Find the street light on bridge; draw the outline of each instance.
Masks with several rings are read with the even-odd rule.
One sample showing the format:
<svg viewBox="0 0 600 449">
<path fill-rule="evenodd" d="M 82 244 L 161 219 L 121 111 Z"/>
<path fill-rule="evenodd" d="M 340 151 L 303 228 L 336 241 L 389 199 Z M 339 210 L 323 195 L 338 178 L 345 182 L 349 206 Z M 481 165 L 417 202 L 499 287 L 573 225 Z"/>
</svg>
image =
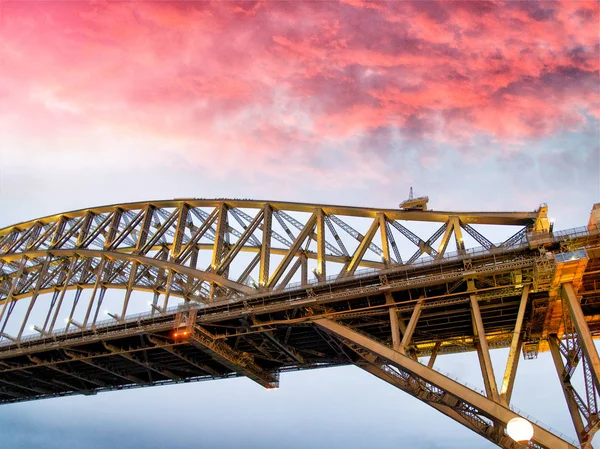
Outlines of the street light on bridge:
<svg viewBox="0 0 600 449">
<path fill-rule="evenodd" d="M 534 432 L 533 427 L 530 422 L 525 419 L 520 417 L 517 417 L 510 420 L 507 425 L 507 432 L 510 437 L 514 440 L 518 442 L 526 442 L 530 441 L 533 436 Z"/>
</svg>

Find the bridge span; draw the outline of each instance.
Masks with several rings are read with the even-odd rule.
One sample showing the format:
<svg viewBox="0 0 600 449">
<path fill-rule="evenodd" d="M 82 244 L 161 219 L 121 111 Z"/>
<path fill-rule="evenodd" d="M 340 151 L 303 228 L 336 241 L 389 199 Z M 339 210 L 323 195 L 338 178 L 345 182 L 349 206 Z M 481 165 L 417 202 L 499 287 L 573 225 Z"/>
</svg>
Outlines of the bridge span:
<svg viewBox="0 0 600 449">
<path fill-rule="evenodd" d="M 0 229 L 0 403 L 4 403 L 174 383 L 246 376 L 266 388 L 278 388 L 281 372 L 352 364 L 403 390 L 503 448 L 526 447 L 507 436 L 506 425 L 519 414 L 510 408 L 512 390 L 520 358 L 535 359 L 540 351 L 550 351 L 579 442 L 572 442 L 536 424 L 529 448 L 588 448 L 600 422 L 598 415 L 600 360 L 592 339 L 600 333 L 600 205 L 595 205 L 586 225 L 576 229 L 554 231 L 544 205 L 531 212 L 455 212 L 384 209 L 230 199 L 181 199 L 115 205 L 56 214 Z M 434 370 L 437 356 L 476 350 L 486 391 L 476 391 Z M 510 348 L 502 384 L 496 383 L 489 353 L 490 349 Z M 577 391 L 570 380 L 583 375 L 584 391 Z"/>
</svg>

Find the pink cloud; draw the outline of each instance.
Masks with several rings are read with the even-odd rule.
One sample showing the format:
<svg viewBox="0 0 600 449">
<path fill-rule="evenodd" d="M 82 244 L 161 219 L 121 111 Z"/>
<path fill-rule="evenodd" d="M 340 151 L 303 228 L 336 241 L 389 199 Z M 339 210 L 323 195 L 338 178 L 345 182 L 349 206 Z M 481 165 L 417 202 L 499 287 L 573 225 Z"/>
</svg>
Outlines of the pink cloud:
<svg viewBox="0 0 600 449">
<path fill-rule="evenodd" d="M 168 142 L 193 162 L 209 156 L 225 160 L 246 151 L 252 153 L 252 160 L 275 164 L 274 157 L 292 151 L 312 156 L 325 144 L 343 143 L 387 127 L 396 129 L 403 138 L 462 145 L 483 134 L 500 141 L 548 137 L 560 131 L 579 131 L 591 117 L 600 118 L 599 82 L 598 2 L 369 2 L 349 0 L 340 3 L 320 2 L 66 2 L 0 2 L 0 123 L 10 136 L 4 142 L 36 141 L 29 151 L 51 151 L 53 139 L 63 135 L 62 144 L 100 135 L 104 145 L 132 138 L 142 146 L 143 139 Z"/>
</svg>

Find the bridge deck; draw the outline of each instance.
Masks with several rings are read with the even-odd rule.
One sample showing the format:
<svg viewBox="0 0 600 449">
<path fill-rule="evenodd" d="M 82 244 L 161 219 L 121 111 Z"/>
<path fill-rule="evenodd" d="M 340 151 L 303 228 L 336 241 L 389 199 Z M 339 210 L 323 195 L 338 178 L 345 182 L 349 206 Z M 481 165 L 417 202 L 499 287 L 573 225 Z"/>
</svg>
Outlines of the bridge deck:
<svg viewBox="0 0 600 449">
<path fill-rule="evenodd" d="M 72 326 L 67 333 L 56 331 L 50 335 L 24 338 L 18 343 L 4 341 L 0 348 L 0 402 L 12 402 L 73 394 L 92 394 L 99 391 L 247 375 L 266 387 L 277 386 L 278 373 L 293 370 L 344 365 L 356 363 L 356 356 L 312 324 L 316 318 L 325 317 L 336 319 L 391 346 L 390 307 L 396 307 L 401 328 L 409 325 L 411 315 L 420 297 L 423 311 L 414 331 L 410 351 L 415 356 L 427 356 L 433 351 L 451 353 L 474 350 L 474 336 L 469 299 L 475 288 L 489 346 L 495 348 L 509 346 L 517 316 L 523 284 L 533 285 L 539 280 L 540 252 L 537 245 L 471 257 L 465 257 L 412 267 L 398 266 L 378 272 L 360 273 L 337 281 L 298 286 L 280 291 L 258 292 L 241 300 L 218 300 L 206 305 L 193 303 L 161 313 L 157 312 L 97 324 L 93 329 L 80 330 Z M 600 333 L 600 255 L 598 234 L 594 233 L 581 239 L 587 249 L 587 262 L 581 283 L 582 307 L 593 334 Z M 549 319 L 552 297 L 549 288 L 532 289 L 525 314 L 525 354 L 532 357 L 545 347 L 539 343 L 553 324 Z M 547 253 L 560 254 L 562 238 L 549 238 L 542 246 Z M 516 271 L 523 276 L 515 280 Z"/>
</svg>

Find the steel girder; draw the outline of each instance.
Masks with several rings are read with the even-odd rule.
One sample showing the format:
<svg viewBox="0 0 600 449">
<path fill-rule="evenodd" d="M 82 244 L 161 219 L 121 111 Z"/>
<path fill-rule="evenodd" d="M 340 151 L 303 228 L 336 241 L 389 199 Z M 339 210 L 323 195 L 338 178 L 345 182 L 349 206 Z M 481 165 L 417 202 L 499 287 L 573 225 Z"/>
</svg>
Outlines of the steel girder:
<svg viewBox="0 0 600 449">
<path fill-rule="evenodd" d="M 502 429 L 512 419 L 520 416 L 496 398 L 480 394 L 404 354 L 378 342 L 366 335 L 332 320 L 324 318 L 315 320 L 315 324 L 341 341 L 360 356 L 357 365 L 425 402 L 501 447 L 509 449 L 520 447 L 506 435 Z M 530 447 L 553 449 L 576 449 L 573 445 L 559 438 L 533 422 L 534 434 Z"/>
</svg>

